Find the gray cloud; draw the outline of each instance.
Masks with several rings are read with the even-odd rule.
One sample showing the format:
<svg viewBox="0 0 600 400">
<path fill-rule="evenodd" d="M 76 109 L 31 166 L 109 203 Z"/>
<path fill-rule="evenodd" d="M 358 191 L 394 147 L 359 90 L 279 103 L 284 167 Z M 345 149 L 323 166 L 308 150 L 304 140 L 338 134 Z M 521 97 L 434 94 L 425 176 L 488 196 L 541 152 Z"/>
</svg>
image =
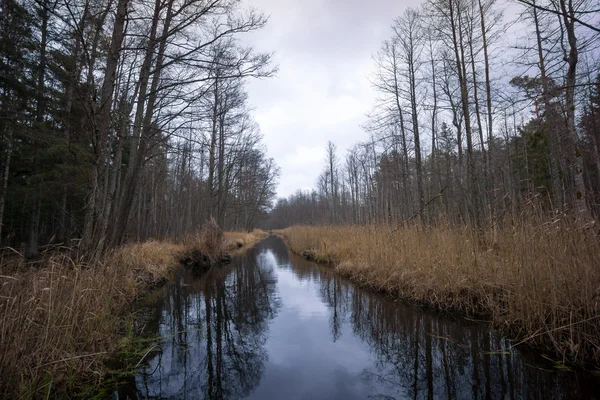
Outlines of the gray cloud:
<svg viewBox="0 0 600 400">
<path fill-rule="evenodd" d="M 278 191 L 278 196 L 286 196 L 298 189 L 312 188 L 325 161 L 325 146 L 329 139 L 338 146 L 340 156 L 355 142 L 367 138 L 360 126 L 374 101 L 375 94 L 367 79 L 373 67 L 371 55 L 377 51 L 382 41 L 389 36 L 392 21 L 408 7 L 418 5 L 414 0 L 403 2 L 395 0 L 362 1 L 356 0 L 310 0 L 304 1 L 282 0 L 248 0 L 247 3 L 271 16 L 267 27 L 245 39 L 259 51 L 273 52 L 280 69 L 277 78 L 249 82 L 248 89 L 256 120 L 260 124 L 270 156 L 274 158 L 283 171 Z"/>
</svg>

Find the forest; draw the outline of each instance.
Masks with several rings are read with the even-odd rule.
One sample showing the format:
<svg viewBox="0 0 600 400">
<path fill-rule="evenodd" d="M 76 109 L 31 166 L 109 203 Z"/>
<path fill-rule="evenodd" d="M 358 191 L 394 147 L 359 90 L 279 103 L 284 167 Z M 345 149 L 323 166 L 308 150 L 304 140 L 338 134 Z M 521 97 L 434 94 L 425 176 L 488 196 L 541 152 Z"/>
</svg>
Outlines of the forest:
<svg viewBox="0 0 600 400">
<path fill-rule="evenodd" d="M 173 0 L 131 1 L 3 0 L 1 4 L 0 45 L 0 242 L 17 249 L 24 246 L 27 257 L 34 259 L 45 245 L 76 247 L 90 254 L 101 254 L 103 250 L 126 242 L 151 239 L 178 239 L 197 230 L 211 215 L 224 229 L 251 230 L 273 200 L 279 172 L 275 162 L 267 156 L 258 125 L 253 120 L 244 83 L 249 79 L 271 77 L 277 70 L 270 54 L 257 53 L 239 38 L 264 26 L 268 18 L 259 11 L 242 7 L 238 1 Z"/>
<path fill-rule="evenodd" d="M 598 5 L 595 1 L 551 1 L 540 5 L 526 0 L 506 3 L 495 0 L 428 0 L 419 9 L 408 9 L 392 23 L 390 36 L 373 55 L 375 72 L 369 79 L 379 96 L 364 124 L 364 140 L 343 152 L 330 142 L 327 146 L 325 165 L 312 191 L 301 191 L 277 201 L 267 226 L 280 228 L 300 223 L 321 224 L 354 224 L 423 222 L 430 225 L 440 221 L 486 229 L 512 220 L 525 212 L 551 219 L 557 215 L 570 215 L 589 225 L 600 214 L 600 91 Z"/>
<path fill-rule="evenodd" d="M 271 78 L 278 70 L 270 54 L 255 51 L 242 38 L 265 26 L 268 16 L 235 0 L 1 0 L 0 5 L 0 367 L 0 397 L 16 398 L 65 396 L 85 391 L 106 377 L 108 362 L 118 354 L 133 353 L 136 346 L 122 334 L 135 331 L 134 301 L 165 284 L 180 260 L 197 251 L 212 263 L 231 250 L 265 237 L 262 232 L 249 233 L 272 205 L 280 169 L 267 154 L 259 126 L 254 120 L 245 85 L 251 79 Z M 213 231 L 202 230 L 208 220 Z M 220 228 L 238 233 L 221 233 Z"/>
</svg>

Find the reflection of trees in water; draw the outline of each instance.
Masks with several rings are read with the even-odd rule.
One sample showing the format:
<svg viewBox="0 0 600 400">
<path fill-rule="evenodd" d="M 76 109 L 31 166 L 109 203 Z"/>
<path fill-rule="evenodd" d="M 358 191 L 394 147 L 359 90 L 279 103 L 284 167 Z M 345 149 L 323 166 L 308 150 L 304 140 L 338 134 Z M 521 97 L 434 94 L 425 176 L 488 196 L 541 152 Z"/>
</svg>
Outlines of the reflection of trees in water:
<svg viewBox="0 0 600 400">
<path fill-rule="evenodd" d="M 496 334 L 488 331 L 482 326 L 423 312 L 420 308 L 403 305 L 387 297 L 358 288 L 326 267 L 317 266 L 290 254 L 291 268 L 299 279 L 319 282 L 321 299 L 331 308 L 330 324 L 334 341 L 340 337 L 342 325 L 346 322 L 350 324 L 355 335 L 368 344 L 376 360 L 376 369 L 363 371 L 362 378 L 367 383 L 371 383 L 378 393 L 372 398 L 448 398 L 452 399 L 473 398 L 577 398 L 583 389 L 588 393 L 594 393 L 589 387 L 584 389 L 585 383 L 576 381 L 576 377 L 543 370 L 528 364 L 527 357 L 516 351 L 509 352 L 509 343 Z"/>
<path fill-rule="evenodd" d="M 573 376 L 545 372 L 528 364 L 528 358 L 517 352 L 508 353 L 508 344 L 495 334 L 487 331 L 482 326 L 442 317 L 394 302 L 389 298 L 356 287 L 337 275 L 328 267 L 320 267 L 290 253 L 280 239 L 269 238 L 260 247 L 239 257 L 232 267 L 214 270 L 201 279 L 194 279 L 184 270 L 160 298 L 155 313 L 148 319 L 147 330 L 163 337 L 162 352 L 150 359 L 142 374 L 136 378 L 137 396 L 144 398 L 177 398 L 238 399 L 250 394 L 261 380 L 267 359 L 265 347 L 269 322 L 280 308 L 273 262 L 293 272 L 297 278 L 318 283 L 320 297 L 331 309 L 330 322 L 331 334 L 334 341 L 350 328 L 355 336 L 368 345 L 376 363 L 374 367 L 363 370 L 362 379 L 373 387 L 375 393 L 372 398 L 388 399 L 393 398 L 579 398 L 598 389 L 597 385 L 586 388 L 583 394 Z M 261 247 L 270 250 L 261 253 Z"/>
<path fill-rule="evenodd" d="M 145 398 L 180 398 L 237 399 L 248 395 L 259 382 L 264 371 L 267 354 L 264 348 L 267 336 L 268 321 L 274 317 L 281 304 L 276 297 L 276 278 L 270 265 L 257 262 L 261 257 L 257 250 L 250 250 L 235 259 L 231 267 L 220 269 L 214 269 L 201 279 L 194 280 L 187 271 L 182 271 L 173 284 L 169 286 L 168 293 L 159 300 L 155 317 L 149 321 L 148 329 L 163 336 L 162 352 L 151 359 L 136 380 L 138 396 Z"/>
<path fill-rule="evenodd" d="M 280 260 L 279 265 L 289 270 L 301 281 L 309 281 L 318 282 L 320 286 L 321 297 L 332 307 L 333 314 L 330 323 L 333 339 L 335 341 L 341 336 L 341 327 L 344 322 L 345 315 L 350 314 L 351 303 L 348 298 L 351 294 L 351 287 L 347 284 L 342 285 L 341 280 L 334 274 L 322 267 L 317 266 L 301 257 L 291 253 L 281 239 L 273 238 L 269 241 L 269 245 L 276 257 Z M 282 263 L 281 259 L 287 261 Z"/>
</svg>

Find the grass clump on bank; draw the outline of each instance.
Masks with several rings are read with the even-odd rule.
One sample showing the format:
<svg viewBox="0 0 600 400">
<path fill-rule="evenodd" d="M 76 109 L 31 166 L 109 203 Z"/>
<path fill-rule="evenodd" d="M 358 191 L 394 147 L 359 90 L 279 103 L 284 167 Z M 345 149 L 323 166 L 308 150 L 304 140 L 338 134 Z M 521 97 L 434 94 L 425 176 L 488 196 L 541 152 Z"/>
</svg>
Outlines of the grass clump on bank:
<svg viewBox="0 0 600 400">
<path fill-rule="evenodd" d="M 484 315 L 520 342 L 528 342 L 542 349 L 558 354 L 564 362 L 600 366 L 600 241 L 594 232 L 575 228 L 575 224 L 566 220 L 558 219 L 549 223 L 538 224 L 524 223 L 481 232 L 468 228 L 455 227 L 448 224 L 430 228 L 414 225 L 398 227 L 382 226 L 323 226 L 319 227 L 297 226 L 278 232 L 286 238 L 292 251 L 300 254 L 308 250 L 318 258 L 332 261 L 337 272 L 359 283 L 444 310 L 458 310 L 469 315 Z"/>
<path fill-rule="evenodd" d="M 224 249 L 227 251 L 232 251 L 232 250 L 244 247 L 251 246 L 265 238 L 270 234 L 260 229 L 255 229 L 251 232 L 238 231 L 224 232 Z"/>
<path fill-rule="evenodd" d="M 183 242 L 184 249 L 178 256 L 180 262 L 185 265 L 192 267 L 201 272 L 205 271 L 214 265 L 221 263 L 228 263 L 230 260 L 230 252 L 236 249 L 251 245 L 265 238 L 268 234 L 261 230 L 255 230 L 251 232 L 243 232 L 239 231 L 227 232 L 222 231 L 212 218 L 204 226 L 200 233 L 186 237 Z"/>
</svg>

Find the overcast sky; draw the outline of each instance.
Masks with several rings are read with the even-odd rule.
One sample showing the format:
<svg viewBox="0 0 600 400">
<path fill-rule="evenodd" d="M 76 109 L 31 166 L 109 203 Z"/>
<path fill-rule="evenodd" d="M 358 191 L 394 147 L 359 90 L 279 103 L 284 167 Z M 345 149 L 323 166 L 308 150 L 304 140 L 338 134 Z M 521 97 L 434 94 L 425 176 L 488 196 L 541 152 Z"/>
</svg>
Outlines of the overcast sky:
<svg viewBox="0 0 600 400">
<path fill-rule="evenodd" d="M 390 36 L 393 19 L 401 14 L 407 7 L 420 4 L 417 0 L 246 0 L 250 4 L 271 17 L 265 28 L 251 36 L 250 41 L 257 51 L 274 52 L 279 71 L 275 78 L 250 82 L 248 88 L 250 103 L 255 108 L 254 115 L 261 128 L 269 155 L 275 159 L 282 172 L 277 196 L 287 196 L 299 189 L 309 189 L 314 187 L 317 177 L 325 163 L 325 147 L 329 139 L 338 146 L 338 155 L 343 158 L 347 147 L 367 137 L 359 125 L 365 123 L 365 115 L 373 105 L 375 94 L 370 85 L 368 77 L 373 68 L 372 56 L 379 48 L 382 41 Z"/>
</svg>

